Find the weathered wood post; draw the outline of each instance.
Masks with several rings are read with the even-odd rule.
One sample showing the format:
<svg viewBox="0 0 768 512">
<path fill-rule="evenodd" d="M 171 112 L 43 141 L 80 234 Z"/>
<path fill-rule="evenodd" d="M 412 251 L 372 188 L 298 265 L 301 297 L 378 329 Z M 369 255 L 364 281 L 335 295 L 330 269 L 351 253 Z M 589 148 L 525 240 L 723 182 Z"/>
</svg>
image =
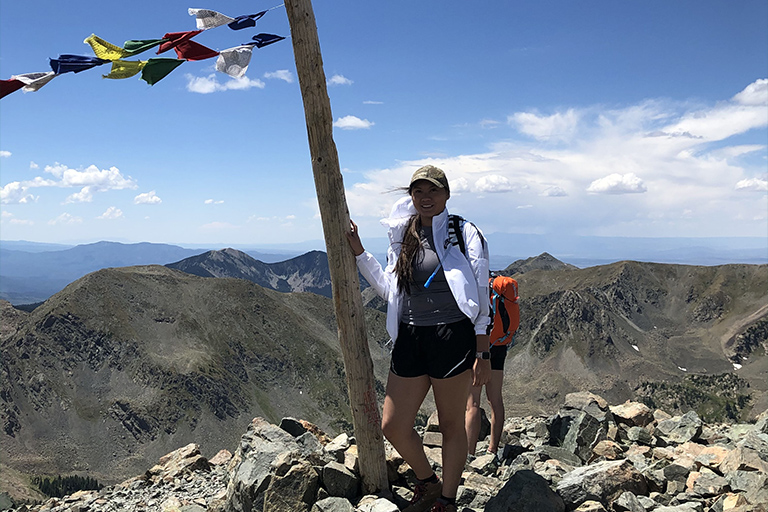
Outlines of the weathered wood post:
<svg viewBox="0 0 768 512">
<path fill-rule="evenodd" d="M 303 101 L 314 177 L 324 233 L 332 283 L 332 292 L 346 374 L 364 493 L 375 493 L 388 490 L 388 484 L 383 439 L 374 381 L 373 366 L 368 345 L 356 264 L 347 242 L 345 232 L 351 226 L 336 146 L 332 137 L 333 121 L 314 14 L 310 0 L 285 0 L 285 6 L 289 21 L 296 65 Z"/>
</svg>

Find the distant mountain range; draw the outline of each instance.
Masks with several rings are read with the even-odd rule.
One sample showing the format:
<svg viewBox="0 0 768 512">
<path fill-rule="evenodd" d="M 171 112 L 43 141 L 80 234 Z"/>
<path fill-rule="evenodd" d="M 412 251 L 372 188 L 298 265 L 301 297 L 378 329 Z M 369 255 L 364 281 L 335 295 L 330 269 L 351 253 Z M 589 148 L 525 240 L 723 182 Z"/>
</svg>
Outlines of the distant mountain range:
<svg viewBox="0 0 768 512">
<path fill-rule="evenodd" d="M 262 416 L 274 422 L 287 415 L 308 419 L 331 433 L 350 429 L 343 367 L 331 299 L 312 293 L 280 293 L 239 277 L 202 277 L 162 265 L 105 268 L 76 280 L 29 313 L 0 301 L 0 459 L 14 469 L 29 474 L 86 473 L 106 482 L 137 474 L 169 451 L 190 442 L 201 442 L 203 450 L 235 445 L 252 416 Z M 705 402 L 707 407 L 763 411 L 768 405 L 768 265 L 728 265 L 711 267 L 627 262 L 577 269 L 545 254 L 507 266 L 520 284 L 521 326 L 507 359 L 503 392 L 509 415 L 540 414 L 553 408 L 571 391 L 593 391 L 615 404 L 641 395 L 661 383 L 673 385 L 693 376 L 709 379 L 710 386 L 730 386 L 710 395 L 698 387 L 672 396 L 669 412 Z M 277 264 L 257 265 L 240 251 L 224 250 L 186 258 L 171 265 L 214 276 L 235 272 L 269 282 L 271 287 L 299 286 L 323 290 L 323 252 Z M 384 313 L 366 307 L 366 322 L 379 400 L 388 369 Z M 736 405 L 726 399 L 734 386 L 750 400 Z"/>
<path fill-rule="evenodd" d="M 495 233 L 488 236 L 491 253 L 491 269 L 501 270 L 513 263 L 544 253 L 552 255 L 559 261 L 581 268 L 626 260 L 665 263 L 704 265 L 717 265 L 733 263 L 768 264 L 768 238 L 633 238 L 558 236 Z M 186 248 L 170 244 L 101 242 L 74 246 L 18 241 L 0 241 L 0 298 L 17 305 L 42 302 L 71 282 L 91 272 L 104 268 L 152 264 L 171 264 L 211 251 L 211 248 Z M 323 258 L 317 248 L 323 248 L 323 241 L 248 249 L 225 249 L 221 251 L 237 251 L 259 262 L 252 271 L 253 275 L 230 275 L 251 280 L 268 287 L 285 291 L 307 287 L 308 291 L 330 296 L 328 285 L 318 283 L 290 283 L 289 277 L 291 261 L 307 253 Z M 384 239 L 366 240 L 366 246 L 381 261 L 385 261 L 386 243 Z M 286 263 L 285 268 L 274 267 L 267 272 L 263 264 Z M 212 275 L 216 275 L 216 264 L 211 261 Z M 273 281 L 263 281 L 268 274 Z"/>
<path fill-rule="evenodd" d="M 2 241 L 0 245 L 0 299 L 8 300 L 13 304 L 31 304 L 41 302 L 60 290 L 73 281 L 89 273 L 105 268 L 139 265 L 173 263 L 206 252 L 206 249 L 188 249 L 174 245 L 150 243 L 126 244 L 114 242 L 101 242 L 70 247 L 26 242 L 12 242 Z M 254 252 L 249 256 L 266 261 L 281 261 L 289 257 L 284 254 L 271 254 Z"/>
</svg>

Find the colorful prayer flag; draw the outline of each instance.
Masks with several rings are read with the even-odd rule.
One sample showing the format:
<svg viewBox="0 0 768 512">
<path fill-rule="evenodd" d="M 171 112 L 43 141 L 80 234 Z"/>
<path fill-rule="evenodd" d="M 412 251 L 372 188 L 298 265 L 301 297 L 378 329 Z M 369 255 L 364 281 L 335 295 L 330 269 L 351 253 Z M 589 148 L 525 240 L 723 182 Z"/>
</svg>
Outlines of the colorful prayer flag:
<svg viewBox="0 0 768 512">
<path fill-rule="evenodd" d="M 253 45 L 243 45 L 221 51 L 216 62 L 216 70 L 222 72 L 236 78 L 242 77 L 245 73 L 248 67 L 252 55 Z"/>
<path fill-rule="evenodd" d="M 14 79 L 10 79 L 8 80 L 0 80 L 0 98 L 4 97 L 20 89 L 24 86 L 24 83 L 18 80 Z"/>
<path fill-rule="evenodd" d="M 123 79 L 132 77 L 139 73 L 146 65 L 148 61 L 133 61 L 117 60 L 112 62 L 112 68 L 109 74 L 103 75 L 103 78 L 114 79 Z"/>
<path fill-rule="evenodd" d="M 251 38 L 256 42 L 254 43 L 258 48 L 262 48 L 269 45 L 285 39 L 285 37 L 272 34 L 260 33 Z"/>
<path fill-rule="evenodd" d="M 174 48 L 179 59 L 183 59 L 191 61 L 203 60 L 217 56 L 220 52 L 215 51 L 200 44 L 194 41 L 188 40 L 184 40 Z"/>
<path fill-rule="evenodd" d="M 254 27 L 256 26 L 256 21 L 265 15 L 267 11 L 262 11 L 255 14 L 239 16 L 227 25 L 233 30 L 240 30 L 245 28 Z"/>
<path fill-rule="evenodd" d="M 57 75 L 52 71 L 50 72 L 38 72 L 12 76 L 11 78 L 21 81 L 24 85 L 23 92 L 33 92 L 37 91 L 52 80 Z"/>
<path fill-rule="evenodd" d="M 96 57 L 103 59 L 112 61 L 124 58 L 130 54 L 123 49 L 100 38 L 94 34 L 93 34 L 84 40 L 85 43 L 90 45 Z"/>
<path fill-rule="evenodd" d="M 171 33 L 166 33 L 163 37 L 166 41 L 161 43 L 157 51 L 158 55 L 173 48 L 185 41 L 189 41 L 193 37 L 203 31 L 201 30 L 192 31 Z"/>
<path fill-rule="evenodd" d="M 147 40 L 130 40 L 125 42 L 124 47 L 127 53 L 127 56 L 134 56 L 161 44 L 162 43 L 168 41 L 165 39 L 149 39 Z"/>
<path fill-rule="evenodd" d="M 189 8 L 188 11 L 189 15 L 196 16 L 196 25 L 198 29 L 205 30 L 228 24 L 236 20 L 235 19 L 212 10 L 204 9 L 199 9 Z"/>
<path fill-rule="evenodd" d="M 57 74 L 61 74 L 71 72 L 78 73 L 83 71 L 103 64 L 109 62 L 108 60 L 88 56 L 64 54 L 57 59 L 49 59 L 52 70 Z"/>
<path fill-rule="evenodd" d="M 145 81 L 150 85 L 153 85 L 164 78 L 185 61 L 181 60 L 165 58 L 151 58 L 146 63 L 142 71 L 141 79 Z"/>
</svg>

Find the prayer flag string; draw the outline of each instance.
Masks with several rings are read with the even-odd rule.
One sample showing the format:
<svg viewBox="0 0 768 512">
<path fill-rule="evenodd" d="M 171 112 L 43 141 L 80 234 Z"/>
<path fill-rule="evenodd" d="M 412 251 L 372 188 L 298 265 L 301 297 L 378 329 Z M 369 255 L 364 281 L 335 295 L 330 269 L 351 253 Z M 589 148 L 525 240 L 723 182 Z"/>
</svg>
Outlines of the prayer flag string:
<svg viewBox="0 0 768 512">
<path fill-rule="evenodd" d="M 281 4 L 257 13 L 231 17 L 212 10 L 189 8 L 188 13 L 196 18 L 196 30 L 192 31 L 166 33 L 161 39 L 129 40 L 120 47 L 92 34 L 83 41 L 92 48 L 94 56 L 65 54 L 49 59 L 51 71 L 12 75 L 10 79 L 0 81 L 0 99 L 20 89 L 24 92 L 37 91 L 56 77 L 66 73 L 78 73 L 106 64 L 111 64 L 111 71 L 101 77 L 111 79 L 126 79 L 141 73 L 141 78 L 151 86 L 160 81 L 184 62 L 202 60 L 217 57 L 216 70 L 236 78 L 241 78 L 248 68 L 254 47 L 262 48 L 285 39 L 287 37 L 266 33 L 259 33 L 252 37 L 252 41 L 218 52 L 191 39 L 206 30 L 226 25 L 233 31 L 256 27 L 258 21 L 270 11 L 285 6 Z M 156 47 L 158 55 L 172 49 L 176 52 L 177 59 L 156 57 L 145 60 L 125 60 Z"/>
</svg>

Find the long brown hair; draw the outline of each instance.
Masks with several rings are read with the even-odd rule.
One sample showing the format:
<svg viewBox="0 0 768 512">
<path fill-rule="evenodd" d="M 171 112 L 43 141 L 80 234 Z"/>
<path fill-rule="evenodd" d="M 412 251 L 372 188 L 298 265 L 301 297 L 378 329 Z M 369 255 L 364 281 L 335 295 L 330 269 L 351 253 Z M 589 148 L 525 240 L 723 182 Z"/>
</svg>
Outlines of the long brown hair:
<svg viewBox="0 0 768 512">
<path fill-rule="evenodd" d="M 398 279 L 398 287 L 400 291 L 410 294 L 410 285 L 413 280 L 413 265 L 416 257 L 422 248 L 419 232 L 421 228 L 421 220 L 419 215 L 415 214 L 410 219 L 402 240 L 400 253 L 394 269 L 394 272 Z"/>
</svg>

